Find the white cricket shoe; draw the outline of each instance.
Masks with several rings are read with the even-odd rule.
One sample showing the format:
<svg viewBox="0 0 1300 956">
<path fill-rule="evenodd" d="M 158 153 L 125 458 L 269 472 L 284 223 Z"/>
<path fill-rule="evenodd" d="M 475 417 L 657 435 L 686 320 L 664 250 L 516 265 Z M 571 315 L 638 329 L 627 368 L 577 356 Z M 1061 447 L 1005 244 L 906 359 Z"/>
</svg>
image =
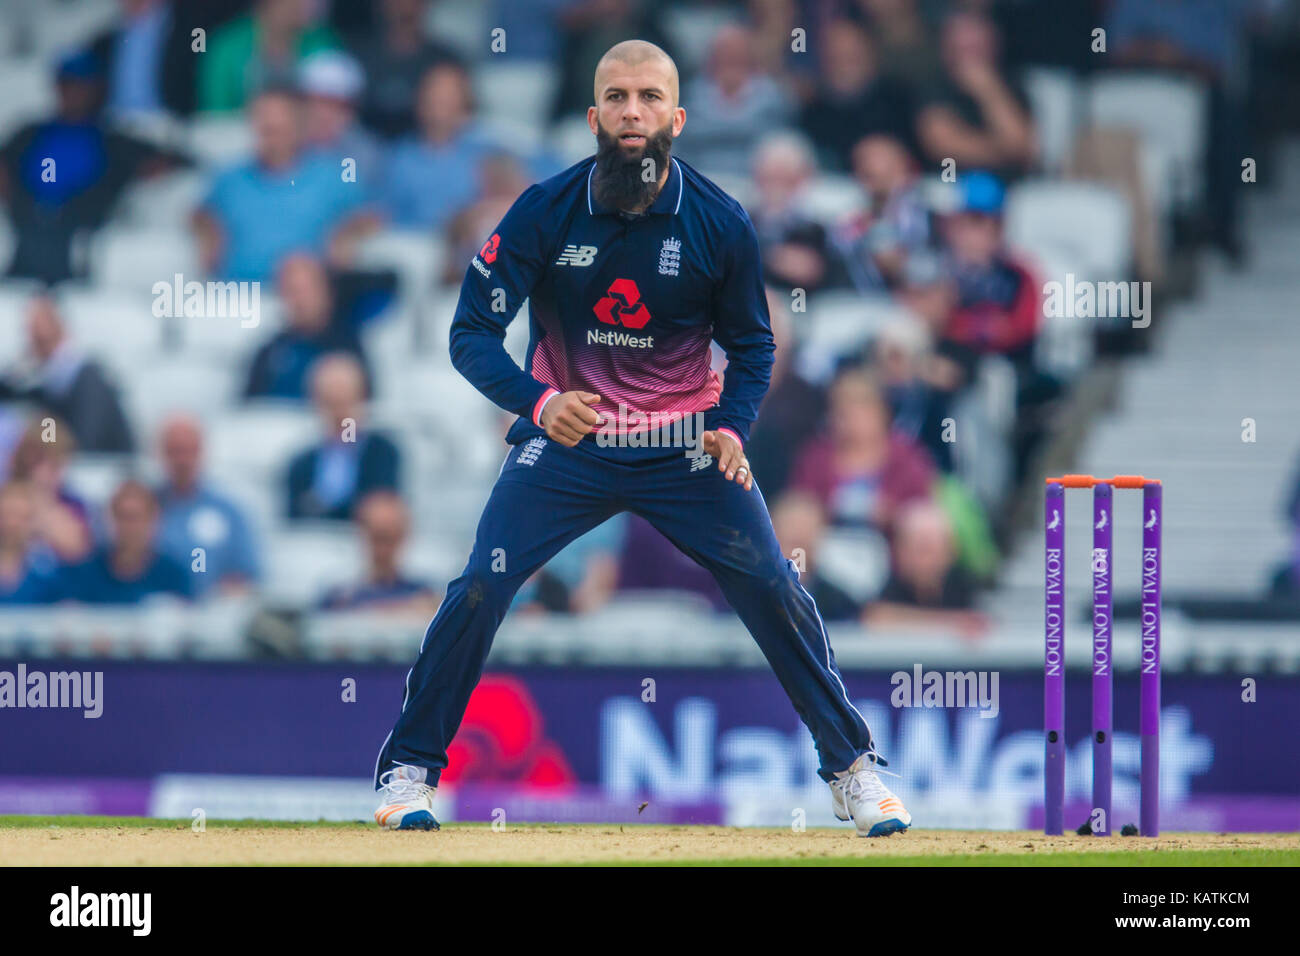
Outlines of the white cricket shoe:
<svg viewBox="0 0 1300 956">
<path fill-rule="evenodd" d="M 381 803 L 374 815 L 376 822 L 382 827 L 395 830 L 437 830 L 441 827 L 432 812 L 432 803 L 436 788 L 428 785 L 418 778 L 414 769 L 400 765 L 380 775 Z"/>
<path fill-rule="evenodd" d="M 886 836 L 910 828 L 911 816 L 897 797 L 884 786 L 873 767 L 875 760 L 868 754 L 862 754 L 848 770 L 836 774 L 836 779 L 829 784 L 832 795 L 832 809 L 837 819 L 854 822 L 859 836 L 866 837 Z"/>
</svg>

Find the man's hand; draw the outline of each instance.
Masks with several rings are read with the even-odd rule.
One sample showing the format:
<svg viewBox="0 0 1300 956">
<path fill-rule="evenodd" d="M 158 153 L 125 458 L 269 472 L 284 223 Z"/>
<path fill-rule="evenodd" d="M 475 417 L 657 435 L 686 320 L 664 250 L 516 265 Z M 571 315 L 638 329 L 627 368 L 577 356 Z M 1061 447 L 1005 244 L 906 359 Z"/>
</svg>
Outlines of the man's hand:
<svg viewBox="0 0 1300 956">
<path fill-rule="evenodd" d="M 599 395 L 582 391 L 568 391 L 553 396 L 544 406 L 540 420 L 547 436 L 567 447 L 573 447 L 600 423 L 600 415 L 590 407 L 600 401 Z"/>
<path fill-rule="evenodd" d="M 723 472 L 728 482 L 733 480 L 742 485 L 749 491 L 752 487 L 752 476 L 747 459 L 744 455 L 740 444 L 726 432 L 710 430 L 701 435 L 703 450 L 714 457 L 719 462 L 719 470 Z"/>
</svg>

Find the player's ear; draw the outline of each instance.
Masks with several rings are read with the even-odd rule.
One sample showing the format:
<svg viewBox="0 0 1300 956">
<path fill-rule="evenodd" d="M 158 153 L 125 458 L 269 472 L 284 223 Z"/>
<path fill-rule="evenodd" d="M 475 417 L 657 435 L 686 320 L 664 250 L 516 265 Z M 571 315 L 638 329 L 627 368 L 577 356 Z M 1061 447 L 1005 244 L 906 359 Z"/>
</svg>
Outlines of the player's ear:
<svg viewBox="0 0 1300 956">
<path fill-rule="evenodd" d="M 672 120 L 672 134 L 674 138 L 680 135 L 685 124 L 686 118 L 686 110 L 680 106 L 674 109 Z"/>
<path fill-rule="evenodd" d="M 598 109 L 594 106 L 590 106 L 587 112 L 587 119 L 589 127 L 593 135 L 596 135 L 598 131 Z"/>
</svg>

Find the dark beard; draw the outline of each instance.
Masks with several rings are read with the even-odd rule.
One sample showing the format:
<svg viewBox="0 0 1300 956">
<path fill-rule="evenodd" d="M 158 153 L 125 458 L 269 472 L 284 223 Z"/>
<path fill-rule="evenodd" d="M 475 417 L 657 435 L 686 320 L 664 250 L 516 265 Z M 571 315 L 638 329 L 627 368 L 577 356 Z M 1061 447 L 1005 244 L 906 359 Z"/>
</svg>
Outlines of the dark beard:
<svg viewBox="0 0 1300 956">
<path fill-rule="evenodd" d="M 660 188 L 658 178 L 668 166 L 672 142 L 671 128 L 667 126 L 647 137 L 645 145 L 639 154 L 629 155 L 622 149 L 617 139 L 598 125 L 597 134 L 596 172 L 593 178 L 593 196 L 602 206 L 619 211 L 642 211 L 652 203 Z M 653 162 L 654 177 L 647 183 L 642 178 L 644 161 L 648 156 Z"/>
</svg>

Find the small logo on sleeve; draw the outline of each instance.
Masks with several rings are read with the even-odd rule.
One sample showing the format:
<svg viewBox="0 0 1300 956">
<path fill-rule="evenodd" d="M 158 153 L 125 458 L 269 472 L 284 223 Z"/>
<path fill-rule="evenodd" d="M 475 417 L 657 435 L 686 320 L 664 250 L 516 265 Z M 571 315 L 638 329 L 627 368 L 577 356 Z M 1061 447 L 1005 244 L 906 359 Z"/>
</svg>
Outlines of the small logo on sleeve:
<svg viewBox="0 0 1300 956">
<path fill-rule="evenodd" d="M 485 263 L 490 264 L 494 262 L 498 255 L 500 240 L 499 234 L 495 233 L 483 244 L 478 255 L 474 256 L 471 261 L 471 266 L 485 278 L 490 278 L 492 272 Z"/>
</svg>

